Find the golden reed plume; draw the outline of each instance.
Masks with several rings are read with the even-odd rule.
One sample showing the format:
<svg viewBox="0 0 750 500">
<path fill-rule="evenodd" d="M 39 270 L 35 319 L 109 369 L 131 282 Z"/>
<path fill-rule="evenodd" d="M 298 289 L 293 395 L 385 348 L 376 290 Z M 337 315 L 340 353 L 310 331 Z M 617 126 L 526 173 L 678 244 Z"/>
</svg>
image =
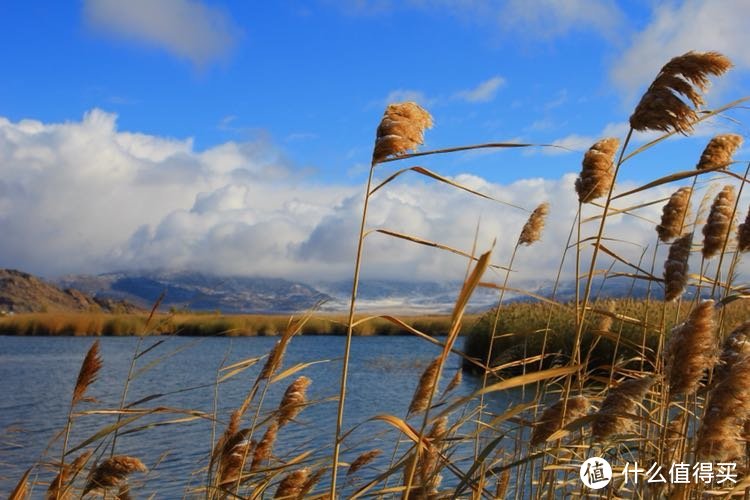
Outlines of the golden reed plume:
<svg viewBox="0 0 750 500">
<path fill-rule="evenodd" d="M 73 406 L 85 399 L 85 393 L 88 388 L 95 380 L 102 366 L 102 362 L 99 350 L 99 342 L 97 339 L 87 353 L 81 366 L 73 393 L 72 402 Z"/>
<path fill-rule="evenodd" d="M 324 467 L 322 467 L 309 477 L 302 487 L 298 498 L 308 498 L 308 495 L 320 480 L 327 469 Z"/>
<path fill-rule="evenodd" d="M 594 419 L 592 427 L 592 434 L 595 439 L 600 441 L 616 434 L 624 434 L 633 431 L 633 419 L 627 416 L 635 413 L 637 406 L 643 399 L 655 381 L 652 377 L 646 377 L 629 380 L 622 383 L 609 391 Z"/>
<path fill-rule="evenodd" d="M 532 213 L 523 227 L 519 238 L 518 243 L 522 245 L 530 245 L 540 240 L 542 231 L 544 227 L 546 218 L 549 212 L 549 203 L 545 202 L 537 207 Z"/>
<path fill-rule="evenodd" d="M 307 401 L 306 393 L 307 389 L 311 383 L 311 379 L 305 376 L 301 376 L 288 386 L 279 406 L 279 427 L 283 426 L 294 419 L 300 412 L 305 405 Z"/>
<path fill-rule="evenodd" d="M 255 449 L 250 469 L 252 471 L 259 469 L 262 464 L 270 459 L 276 439 L 279 428 L 278 421 L 273 421 L 268 427 L 261 440 Z"/>
<path fill-rule="evenodd" d="M 725 242 L 729 235 L 734 222 L 732 218 L 735 202 L 735 194 L 734 187 L 730 185 L 726 185 L 716 196 L 711 207 L 707 221 L 702 230 L 704 236 L 702 252 L 704 258 L 708 259 L 718 254 L 724 246 Z"/>
<path fill-rule="evenodd" d="M 218 481 L 219 485 L 225 485 L 236 482 L 241 475 L 241 469 L 247 457 L 255 447 L 255 442 L 249 439 L 250 433 L 250 429 L 244 429 L 236 432 L 223 444 L 219 460 L 218 475 Z"/>
<path fill-rule="evenodd" d="M 667 376 L 671 395 L 686 394 L 692 394 L 697 390 L 702 379 L 708 368 L 713 364 L 715 357 L 714 318 L 714 300 L 704 300 L 693 309 L 685 322 L 673 328 L 667 343 L 665 352 Z"/>
<path fill-rule="evenodd" d="M 733 363 L 722 380 L 711 390 L 708 400 L 708 410 L 699 430 L 696 448 L 697 455 L 703 459 L 718 462 L 723 462 L 744 456 L 745 448 L 742 436 L 744 425 L 750 415 L 750 394 L 747 389 L 750 384 L 750 356 L 745 354 Z"/>
<path fill-rule="evenodd" d="M 275 499 L 282 499 L 295 500 L 301 497 L 302 490 L 310 475 L 310 468 L 303 468 L 298 470 L 293 471 L 283 478 L 279 484 L 274 496 Z"/>
<path fill-rule="evenodd" d="M 425 109 L 412 101 L 388 105 L 385 111 L 377 130 L 374 150 L 371 163 L 376 164 L 390 157 L 397 157 L 415 149 L 424 142 L 424 130 L 432 127 L 432 117 Z"/>
<path fill-rule="evenodd" d="M 731 164 L 733 160 L 733 155 L 743 142 L 743 138 L 736 134 L 721 134 L 712 138 L 704 150 L 696 167 L 699 170 L 718 168 L 725 168 Z"/>
<path fill-rule="evenodd" d="M 706 91 L 709 83 L 708 75 L 720 76 L 733 66 L 728 58 L 717 52 L 696 52 L 690 51 L 669 61 L 661 70 L 641 99 L 629 120 L 631 128 L 638 131 L 656 130 L 668 133 L 673 131 L 685 134 L 692 132 L 694 124 L 698 118 L 697 109 L 705 103 L 701 93 Z M 687 102 L 678 96 L 683 95 Z"/>
<path fill-rule="evenodd" d="M 582 396 L 578 396 L 566 400 L 561 400 L 549 407 L 545 409 L 534 428 L 530 442 L 533 447 L 542 444 L 553 434 L 577 418 L 584 416 L 588 411 L 590 407 L 590 403 L 588 399 Z"/>
<path fill-rule="evenodd" d="M 132 456 L 116 455 L 100 463 L 93 471 L 83 491 L 84 496 L 90 491 L 96 489 L 104 489 L 118 487 L 132 472 L 148 472 L 146 466 L 138 459 Z"/>
<path fill-rule="evenodd" d="M 674 241 L 670 246 L 667 259 L 664 265 L 665 293 L 665 301 L 670 301 L 675 300 L 681 297 L 687 285 L 688 277 L 688 264 L 692 243 L 693 233 L 688 233 Z"/>
<path fill-rule="evenodd" d="M 750 248 L 750 208 L 746 215 L 745 221 L 739 225 L 737 233 L 738 247 L 739 252 L 747 252 Z"/>
<path fill-rule="evenodd" d="M 81 471 L 92 454 L 90 450 L 79 455 L 71 464 L 65 464 L 61 470 L 50 484 L 45 497 L 48 500 L 65 500 L 72 499 L 74 496 L 69 487 L 68 480 L 72 482 Z"/>
<path fill-rule="evenodd" d="M 661 242 L 668 243 L 681 235 L 689 213 L 690 198 L 692 193 L 692 188 L 688 187 L 682 187 L 673 193 L 663 210 L 660 224 L 655 227 Z"/>
<path fill-rule="evenodd" d="M 354 474 L 361 469 L 370 463 L 376 458 L 382 454 L 382 450 L 378 449 L 374 449 L 363 453 L 356 458 L 350 465 L 347 471 L 346 475 L 348 476 Z"/>
<path fill-rule="evenodd" d="M 444 395 L 449 393 L 458 387 L 462 382 L 462 370 L 460 367 L 450 381 L 447 387 L 446 387 Z"/>
<path fill-rule="evenodd" d="M 614 156 L 619 146 L 619 140 L 615 138 L 606 138 L 597 142 L 586 152 L 582 161 L 582 169 L 575 183 L 575 188 L 581 203 L 588 203 L 607 194 L 612 184 L 614 177 Z"/>
<path fill-rule="evenodd" d="M 723 343 L 718 363 L 714 370 L 714 380 L 718 383 L 726 378 L 736 362 L 743 357 L 750 354 L 750 321 L 746 321 L 735 328 L 726 338 Z"/>
<path fill-rule="evenodd" d="M 409 413 L 412 414 L 421 412 L 427 409 L 431 395 L 438 382 L 438 370 L 441 358 L 437 357 L 430 363 L 421 376 L 419 382 L 415 391 L 409 407 Z"/>
</svg>

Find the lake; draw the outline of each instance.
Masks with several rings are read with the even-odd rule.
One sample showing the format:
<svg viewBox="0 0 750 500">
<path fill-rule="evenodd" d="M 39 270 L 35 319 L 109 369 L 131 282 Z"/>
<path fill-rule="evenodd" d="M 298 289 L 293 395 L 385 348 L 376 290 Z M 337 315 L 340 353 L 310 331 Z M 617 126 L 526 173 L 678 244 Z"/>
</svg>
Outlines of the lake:
<svg viewBox="0 0 750 500">
<path fill-rule="evenodd" d="M 39 459 L 49 462 L 59 460 L 59 443 L 54 444 L 52 453 L 42 457 L 49 442 L 64 426 L 70 397 L 83 357 L 95 339 L 82 337 L 0 337 L 0 378 L 3 388 L 0 403 L 0 492 L 8 494 L 26 468 Z M 137 369 L 152 366 L 132 381 L 127 400 L 131 402 L 156 394 L 164 395 L 141 405 L 199 410 L 212 415 L 217 369 L 244 359 L 266 354 L 277 339 L 270 337 L 218 338 L 145 337 L 141 349 L 162 342 L 138 360 Z M 386 413 L 404 418 L 421 372 L 440 351 L 438 347 L 415 337 L 354 337 L 352 347 L 345 422 L 345 431 L 373 416 Z M 307 400 L 318 402 L 304 409 L 297 419 L 281 429 L 275 454 L 289 457 L 307 450 L 315 450 L 314 456 L 330 456 L 335 430 L 336 401 L 345 338 L 329 336 L 295 336 L 286 353 L 283 368 L 310 361 L 323 361 L 270 386 L 263 409 L 274 410 L 288 384 L 303 373 L 312 379 Z M 149 475 L 133 475 L 144 482 L 134 494 L 157 491 L 160 498 L 182 497 L 189 487 L 203 484 L 213 428 L 208 420 L 198 419 L 176 425 L 159 426 L 117 438 L 117 453 L 138 456 L 150 469 Z M 106 337 L 100 339 L 104 366 L 89 393 L 99 403 L 82 405 L 80 409 L 117 408 L 138 338 L 131 337 Z M 367 422 L 347 437 L 341 459 L 348 462 L 364 451 L 380 447 L 384 452 L 373 467 L 387 467 L 396 437 L 382 422 Z M 258 364 L 219 386 L 217 435 L 223 432 L 229 413 L 240 405 L 259 370 Z M 76 419 L 69 445 L 74 446 L 117 418 L 110 415 L 84 415 Z M 455 394 L 466 395 L 475 391 L 482 380 L 466 376 Z M 445 370 L 441 389 L 460 367 L 460 358 L 452 355 Z M 501 393 L 489 401 L 491 411 L 502 412 L 511 402 Z M 178 418 L 184 415 L 163 415 L 141 419 L 128 427 Z M 43 470 L 37 480 L 49 483 L 49 473 Z M 47 486 L 36 486 L 35 497 Z"/>
</svg>

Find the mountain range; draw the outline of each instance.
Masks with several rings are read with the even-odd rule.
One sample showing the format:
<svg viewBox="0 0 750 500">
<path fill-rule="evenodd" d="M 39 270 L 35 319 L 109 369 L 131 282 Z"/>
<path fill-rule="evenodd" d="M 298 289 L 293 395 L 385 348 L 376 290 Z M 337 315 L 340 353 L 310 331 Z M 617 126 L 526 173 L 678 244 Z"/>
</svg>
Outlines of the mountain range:
<svg viewBox="0 0 750 500">
<path fill-rule="evenodd" d="M 95 275 L 67 275 L 52 282 L 18 271 L 0 269 L 0 311 L 35 312 L 46 310 L 115 311 L 149 310 L 163 294 L 159 307 L 163 310 L 219 311 L 227 314 L 248 313 L 292 313 L 318 306 L 324 311 L 341 312 L 347 310 L 351 291 L 351 280 L 320 282 L 309 284 L 276 278 L 243 277 L 237 276 L 220 277 L 197 272 L 144 271 L 114 272 Z M 358 291 L 358 310 L 424 314 L 450 312 L 461 289 L 461 282 L 414 282 L 366 279 L 361 282 Z M 645 294 L 644 283 L 638 282 L 634 288 L 631 280 L 608 281 L 600 294 L 612 297 L 641 296 Z M 468 307 L 469 312 L 480 312 L 490 308 L 497 302 L 498 290 L 480 287 L 476 290 Z M 571 283 L 561 283 L 556 292 L 557 299 L 562 301 L 574 299 L 575 291 Z M 552 288 L 546 282 L 525 288 L 541 296 L 551 296 Z M 506 300 L 529 300 L 524 295 L 507 292 Z M 593 291 L 599 293 L 599 284 L 595 282 Z"/>
</svg>

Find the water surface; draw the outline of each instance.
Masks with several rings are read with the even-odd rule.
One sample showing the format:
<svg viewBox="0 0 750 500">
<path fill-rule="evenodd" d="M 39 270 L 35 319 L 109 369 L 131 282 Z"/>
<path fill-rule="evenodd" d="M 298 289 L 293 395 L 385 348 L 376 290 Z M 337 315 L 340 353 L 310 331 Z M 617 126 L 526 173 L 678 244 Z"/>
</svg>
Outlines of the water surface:
<svg viewBox="0 0 750 500">
<path fill-rule="evenodd" d="M 0 402 L 0 493 L 8 493 L 26 468 L 39 459 L 49 462 L 59 459 L 60 443 L 53 444 L 50 453 L 44 451 L 57 432 L 64 427 L 70 396 L 82 360 L 94 339 L 73 337 L 0 337 L 0 378 L 3 387 Z M 136 370 L 147 368 L 130 384 L 128 403 L 157 394 L 164 395 L 140 405 L 149 408 L 162 407 L 197 410 L 214 415 L 215 385 L 219 368 L 250 357 L 265 355 L 277 340 L 269 337 L 217 338 L 145 337 L 141 349 L 160 343 L 137 361 Z M 391 414 L 404 418 L 419 377 L 429 361 L 439 354 L 439 347 L 413 337 L 354 337 L 352 347 L 344 429 L 348 429 L 378 414 Z M 289 457 L 306 450 L 315 450 L 314 456 L 330 455 L 335 429 L 336 404 L 344 343 L 343 337 L 307 336 L 293 338 L 286 354 L 283 368 L 311 361 L 323 361 L 269 387 L 264 411 L 275 408 L 287 385 L 302 373 L 312 379 L 308 399 L 316 402 L 280 431 L 276 455 Z M 198 419 L 174 425 L 154 427 L 117 438 L 117 453 L 137 456 L 151 469 L 140 492 L 157 490 L 159 498 L 181 496 L 192 486 L 202 484 L 213 432 L 210 420 Z M 138 338 L 109 337 L 100 339 L 104 366 L 90 392 L 98 403 L 81 405 L 81 409 L 117 408 Z M 359 453 L 376 447 L 385 451 L 374 467 L 384 466 L 390 459 L 395 439 L 383 423 L 371 422 L 360 427 L 347 439 L 342 459 L 352 461 Z M 259 364 L 224 383 L 218 388 L 217 434 L 222 432 L 229 413 L 241 403 L 259 371 Z M 70 442 L 73 447 L 116 418 L 107 415 L 77 417 Z M 127 429 L 181 417 L 181 415 L 161 415 L 142 419 L 129 425 Z M 455 395 L 466 395 L 477 389 L 478 380 L 466 377 Z M 445 372 L 446 380 L 460 368 L 460 358 L 451 356 Z M 489 403 L 500 412 L 509 402 L 498 397 Z M 48 473 L 40 472 L 39 481 L 49 481 Z"/>
</svg>

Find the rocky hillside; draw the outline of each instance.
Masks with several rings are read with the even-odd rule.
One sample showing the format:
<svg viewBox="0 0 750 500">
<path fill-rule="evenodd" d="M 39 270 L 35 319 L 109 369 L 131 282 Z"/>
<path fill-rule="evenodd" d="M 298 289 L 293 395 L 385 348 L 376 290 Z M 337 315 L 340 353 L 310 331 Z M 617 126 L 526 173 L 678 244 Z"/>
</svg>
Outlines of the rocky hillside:
<svg viewBox="0 0 750 500">
<path fill-rule="evenodd" d="M 140 309 L 125 301 L 93 297 L 78 290 L 70 288 L 62 289 L 30 274 L 15 270 L 7 269 L 0 269 L 0 313 L 53 312 L 134 312 Z"/>
<path fill-rule="evenodd" d="M 195 272 L 150 271 L 109 273 L 92 276 L 88 275 L 68 276 L 61 278 L 57 283 L 62 287 L 71 287 L 85 292 L 95 297 L 129 301 L 149 309 L 164 292 L 161 309 L 177 308 L 198 311 L 220 311 L 224 313 L 286 313 L 306 310 L 321 301 L 330 300 L 329 296 L 305 284 L 281 279 L 237 276 L 221 277 Z"/>
</svg>

